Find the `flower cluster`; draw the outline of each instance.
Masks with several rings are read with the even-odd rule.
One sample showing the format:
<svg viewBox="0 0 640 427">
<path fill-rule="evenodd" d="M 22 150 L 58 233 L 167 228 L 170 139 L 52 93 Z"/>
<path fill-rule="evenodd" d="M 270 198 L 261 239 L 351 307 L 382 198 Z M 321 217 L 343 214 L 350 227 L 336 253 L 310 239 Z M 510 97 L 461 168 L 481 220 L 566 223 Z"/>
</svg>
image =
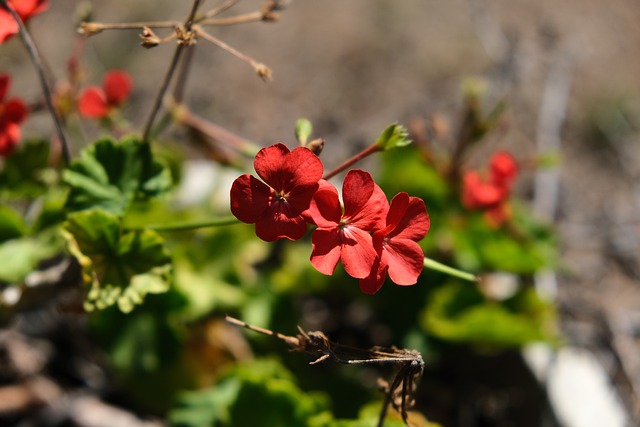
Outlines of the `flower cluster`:
<svg viewBox="0 0 640 427">
<path fill-rule="evenodd" d="M 0 156 L 7 156 L 12 154 L 16 146 L 21 141 L 21 132 L 20 125 L 25 119 L 28 113 L 27 108 L 22 100 L 15 98 L 5 100 L 10 84 L 10 77 L 7 75 L 0 75 Z"/>
<path fill-rule="evenodd" d="M 504 151 L 494 153 L 490 160 L 488 177 L 484 177 L 477 171 L 467 171 L 463 178 L 462 203 L 465 208 L 473 210 L 483 210 L 488 222 L 494 226 L 499 226 L 510 217 L 510 212 L 508 201 L 518 170 L 516 162 L 510 154 Z"/>
<path fill-rule="evenodd" d="M 23 22 L 27 22 L 32 17 L 44 11 L 49 7 L 49 0 L 7 0 L 7 3 L 12 7 Z M 10 12 L 0 5 L 0 44 L 6 41 L 19 32 L 19 27 Z"/>
<path fill-rule="evenodd" d="M 309 224 L 313 225 L 311 263 L 321 274 L 332 275 L 339 261 L 349 275 L 360 280 L 360 287 L 363 292 L 373 294 L 381 288 L 387 275 L 398 285 L 413 285 L 422 271 L 424 256 L 417 242 L 423 238 L 429 230 L 430 222 L 424 201 L 401 192 L 389 203 L 384 193 L 367 172 L 353 169 L 347 173 L 342 188 L 342 205 L 337 188 L 322 178 L 323 167 L 319 158 L 307 148 L 299 147 L 291 151 L 281 143 L 260 150 L 254 161 L 255 170 L 263 182 L 246 173 L 234 181 L 231 190 L 231 211 L 238 219 L 247 223 L 256 223 L 256 235 L 267 242 L 283 238 L 294 240 L 302 238 Z"/>
<path fill-rule="evenodd" d="M 103 119 L 109 116 L 110 113 L 124 103 L 129 96 L 133 86 L 131 77 L 125 72 L 116 70 L 112 70 L 107 73 L 104 78 L 102 87 L 94 86 L 89 86 L 81 92 L 78 102 L 78 110 L 82 116 L 94 119 Z"/>
</svg>

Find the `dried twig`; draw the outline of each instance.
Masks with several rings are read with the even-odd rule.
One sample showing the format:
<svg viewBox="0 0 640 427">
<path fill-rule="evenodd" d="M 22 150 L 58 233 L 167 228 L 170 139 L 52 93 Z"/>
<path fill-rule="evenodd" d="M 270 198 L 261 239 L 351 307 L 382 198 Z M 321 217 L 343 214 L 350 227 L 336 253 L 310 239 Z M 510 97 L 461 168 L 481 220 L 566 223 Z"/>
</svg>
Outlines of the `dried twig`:
<svg viewBox="0 0 640 427">
<path fill-rule="evenodd" d="M 383 427 L 389 403 L 400 413 L 405 424 L 409 426 L 407 411 L 414 405 L 413 394 L 416 383 L 422 374 L 424 367 L 424 362 L 420 353 L 414 350 L 374 347 L 370 349 L 362 349 L 343 345 L 330 341 L 322 331 L 305 331 L 298 326 L 299 335 L 289 336 L 266 329 L 251 325 L 230 316 L 226 316 L 226 321 L 232 324 L 243 327 L 252 331 L 272 336 L 284 341 L 295 351 L 305 352 L 317 358 L 309 364 L 315 364 L 328 360 L 343 364 L 380 364 L 393 365 L 399 368 L 390 385 L 385 381 L 380 381 L 386 394 L 386 398 L 379 417 L 378 427 Z"/>
</svg>

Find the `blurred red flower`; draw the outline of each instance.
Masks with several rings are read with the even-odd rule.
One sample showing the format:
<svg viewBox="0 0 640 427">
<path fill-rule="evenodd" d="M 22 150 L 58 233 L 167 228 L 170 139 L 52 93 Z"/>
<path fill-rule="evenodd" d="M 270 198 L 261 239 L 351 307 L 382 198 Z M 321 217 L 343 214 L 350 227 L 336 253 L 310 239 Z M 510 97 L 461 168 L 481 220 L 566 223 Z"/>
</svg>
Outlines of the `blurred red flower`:
<svg viewBox="0 0 640 427">
<path fill-rule="evenodd" d="M 81 115 L 88 118 L 93 118 L 100 119 L 104 118 L 114 109 L 120 106 L 129 96 L 133 86 L 131 76 L 127 73 L 122 71 L 114 70 L 106 74 L 103 81 L 103 87 L 93 86 L 88 87 L 81 92 L 78 103 L 78 109 Z"/>
<path fill-rule="evenodd" d="M 504 151 L 494 153 L 490 159 L 489 174 L 488 180 L 483 178 L 478 171 L 469 171 L 465 173 L 463 177 L 461 198 L 463 206 L 468 209 L 475 210 L 483 210 L 488 221 L 493 226 L 499 226 L 510 217 L 510 211 L 508 203 L 512 185 L 517 175 L 518 170 L 516 162 L 510 154 Z"/>
<path fill-rule="evenodd" d="M 283 144 L 279 143 L 260 150 L 254 159 L 254 168 L 263 182 L 248 174 L 242 175 L 234 181 L 230 193 L 232 213 L 242 222 L 256 224 L 256 235 L 263 240 L 272 241 L 283 238 L 294 240 L 300 239 L 305 233 L 307 226 L 302 213 L 309 208 L 312 199 L 319 187 L 319 181 L 324 173 L 321 160 L 307 148 L 299 147 L 291 151 Z"/>
<path fill-rule="evenodd" d="M 398 285 L 406 286 L 415 284 L 424 266 L 424 254 L 417 242 L 425 237 L 430 227 L 430 219 L 423 199 L 412 197 L 403 192 L 397 194 L 392 200 L 386 218 L 386 225 L 373 234 L 373 242 L 377 255 L 376 261 L 368 277 L 360 280 L 360 289 L 367 294 L 375 294 L 381 288 L 388 273 L 392 281 Z"/>
<path fill-rule="evenodd" d="M 22 100 L 16 98 L 8 99 L 5 103 L 5 98 L 8 92 L 10 84 L 10 77 L 7 75 L 0 75 L 0 156 L 6 156 L 11 155 L 21 138 L 21 132 L 20 125 L 25 119 L 28 113 L 27 108 Z"/>
<path fill-rule="evenodd" d="M 352 277 L 362 279 L 370 274 L 376 258 L 376 253 L 370 233 L 384 226 L 384 219 L 389 207 L 385 194 L 375 182 L 369 173 L 361 170 L 352 170 L 347 173 L 342 188 L 342 195 L 344 203 L 344 210 L 341 205 L 336 188 L 326 181 L 321 181 L 321 186 L 314 196 L 309 209 L 304 215 L 317 226 L 312 235 L 312 246 L 311 263 L 320 272 L 327 275 L 332 275 L 338 261 L 342 261 L 345 271 Z"/>
<path fill-rule="evenodd" d="M 49 7 L 49 0 L 7 0 L 8 4 L 14 9 L 23 22 L 27 22 L 31 17 L 44 11 Z M 4 7 L 0 6 L 0 44 L 9 39 L 19 32 L 19 27 L 10 13 Z"/>
</svg>

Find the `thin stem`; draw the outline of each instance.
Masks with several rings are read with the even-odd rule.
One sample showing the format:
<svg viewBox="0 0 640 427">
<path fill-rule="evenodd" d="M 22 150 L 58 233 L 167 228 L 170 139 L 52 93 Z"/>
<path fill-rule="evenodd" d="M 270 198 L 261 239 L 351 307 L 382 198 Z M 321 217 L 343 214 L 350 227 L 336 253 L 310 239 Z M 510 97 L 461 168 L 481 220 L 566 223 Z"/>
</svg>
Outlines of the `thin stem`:
<svg viewBox="0 0 640 427">
<path fill-rule="evenodd" d="M 20 36 L 27 50 L 36 69 L 47 106 L 54 122 L 57 134 L 61 144 L 64 163 L 69 164 L 71 156 L 66 136 L 62 126 L 62 122 L 54 105 L 51 91 L 45 75 L 42 59 L 36 46 L 24 24 L 19 16 L 14 9 L 10 6 L 6 0 L 0 0 L 0 4 L 9 12 L 18 25 Z"/>
<path fill-rule="evenodd" d="M 176 82 L 174 86 L 173 93 L 173 102 L 177 104 L 181 104 L 184 97 L 184 93 L 187 79 L 191 66 L 194 53 L 196 46 L 194 45 L 186 52 L 179 69 L 177 73 Z"/>
<path fill-rule="evenodd" d="M 217 38 L 211 35 L 199 26 L 194 28 L 198 36 L 214 44 L 230 53 L 240 59 L 250 64 L 253 68 L 257 70 L 261 67 L 264 67 L 264 65 L 256 61 L 252 58 L 244 54 Z"/>
<path fill-rule="evenodd" d="M 144 27 L 151 28 L 174 28 L 180 26 L 182 23 L 175 21 L 159 21 L 155 22 L 141 22 L 119 23 L 86 22 L 81 25 L 80 30 L 81 33 L 86 33 L 89 35 L 105 30 L 135 29 L 143 29 Z"/>
<path fill-rule="evenodd" d="M 480 278 L 470 273 L 459 270 L 436 261 L 426 257 L 424 259 L 424 267 L 450 275 L 459 278 L 469 281 L 475 282 L 479 282 Z"/>
<path fill-rule="evenodd" d="M 207 12 L 205 14 L 201 19 L 202 20 L 215 16 L 234 6 L 240 0 L 227 0 L 220 5 L 218 7 L 214 8 Z"/>
<path fill-rule="evenodd" d="M 332 170 L 324 175 L 323 179 L 327 180 L 331 178 L 359 161 L 376 152 L 381 151 L 380 147 L 375 143 L 369 147 L 364 150 L 350 159 L 349 159 Z"/>
<path fill-rule="evenodd" d="M 176 49 L 170 66 L 166 74 L 160 90 L 156 98 L 150 115 L 146 123 L 143 134 L 143 140 L 147 141 L 157 114 L 162 105 L 164 97 L 180 59 L 182 53 L 188 45 L 184 43 L 180 43 Z M 190 33 L 195 15 L 200 4 L 201 0 L 195 0 L 188 18 L 184 26 L 185 33 Z"/>
<path fill-rule="evenodd" d="M 176 49 L 172 61 L 163 81 L 161 88 L 156 97 L 151 113 L 146 122 L 143 134 L 143 140 L 148 141 L 151 130 L 157 114 L 162 105 L 163 99 L 172 77 L 179 62 L 182 53 L 187 46 L 183 44 L 179 44 Z"/>
<path fill-rule="evenodd" d="M 199 25 L 204 26 L 210 25 L 215 26 L 219 26 L 240 24 L 252 22 L 262 21 L 264 18 L 264 13 L 258 11 L 256 12 L 224 18 L 212 19 L 208 19 L 198 22 Z"/>
<path fill-rule="evenodd" d="M 184 105 L 176 110 L 175 118 L 179 123 L 192 128 L 237 151 L 249 159 L 253 159 L 260 148 L 253 143 L 221 127 L 190 112 Z"/>
<path fill-rule="evenodd" d="M 182 222 L 163 224 L 156 224 L 140 226 L 133 226 L 125 227 L 125 230 L 129 231 L 147 229 L 151 229 L 157 231 L 178 231 L 193 230 L 203 228 L 240 224 L 239 220 L 232 216 L 228 216 L 226 217 L 216 218 L 207 220 L 190 222 Z"/>
</svg>

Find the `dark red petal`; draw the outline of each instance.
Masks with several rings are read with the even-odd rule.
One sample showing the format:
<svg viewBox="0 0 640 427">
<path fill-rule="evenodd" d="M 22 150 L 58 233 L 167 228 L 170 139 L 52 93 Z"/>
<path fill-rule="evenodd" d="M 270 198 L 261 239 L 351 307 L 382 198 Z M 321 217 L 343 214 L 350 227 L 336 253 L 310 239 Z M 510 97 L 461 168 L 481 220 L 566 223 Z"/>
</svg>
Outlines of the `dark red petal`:
<svg viewBox="0 0 640 427">
<path fill-rule="evenodd" d="M 8 123 L 4 126 L 0 127 L 0 156 L 8 156 L 12 154 L 16 146 L 19 142 L 21 138 L 21 132 L 20 128 L 17 124 L 13 123 Z"/>
<path fill-rule="evenodd" d="M 406 239 L 395 239 L 387 242 L 385 248 L 386 256 L 383 258 L 389 266 L 388 272 L 391 279 L 396 284 L 405 286 L 415 284 L 424 266 L 424 255 L 421 248 L 415 241 Z"/>
<path fill-rule="evenodd" d="M 108 107 L 105 93 L 102 89 L 96 86 L 90 86 L 81 93 L 78 103 L 78 110 L 83 117 L 92 118 L 104 118 L 108 113 Z"/>
<path fill-rule="evenodd" d="M 341 250 L 341 258 L 345 271 L 351 276 L 355 278 L 361 279 L 369 276 L 377 256 L 376 252 L 373 246 L 372 238 L 370 234 L 355 227 L 346 227 L 342 229 L 341 241 L 342 245 Z"/>
<path fill-rule="evenodd" d="M 325 182 L 315 194 L 309 207 L 305 212 L 305 217 L 309 218 L 312 223 L 322 228 L 329 228 L 338 226 L 342 216 L 342 211 L 337 190 L 333 185 L 325 181 Z"/>
<path fill-rule="evenodd" d="M 295 216 L 290 216 L 290 212 L 287 212 L 286 203 L 275 202 L 277 203 L 268 208 L 256 222 L 256 235 L 264 241 L 271 242 L 282 238 L 286 238 L 290 240 L 297 240 L 303 237 L 307 229 L 307 224 L 301 215 Z"/>
<path fill-rule="evenodd" d="M 15 98 L 8 101 L 5 108 L 4 115 L 4 119 L 10 122 L 18 124 L 22 122 L 28 116 L 28 111 L 26 105 L 19 99 Z"/>
<path fill-rule="evenodd" d="M 430 219 L 423 200 L 416 197 L 411 197 L 406 193 L 402 192 L 397 194 L 392 200 L 386 221 L 387 227 L 391 226 L 394 228 L 389 230 L 385 233 L 388 239 L 398 238 L 418 241 L 425 237 L 430 227 Z"/>
<path fill-rule="evenodd" d="M 380 290 L 384 283 L 387 275 L 388 265 L 381 263 L 379 257 L 375 263 L 371 274 L 366 278 L 362 279 L 361 278 L 359 282 L 361 291 L 366 294 L 375 294 Z"/>
<path fill-rule="evenodd" d="M 352 170 L 346 175 L 343 187 L 343 198 L 345 207 L 344 218 L 350 224 L 367 231 L 372 231 L 384 227 L 384 219 L 389 206 L 385 194 L 375 182 L 369 173 L 359 170 Z"/>
<path fill-rule="evenodd" d="M 19 32 L 19 28 L 18 25 L 10 14 L 4 8 L 0 6 L 0 44 L 6 41 Z M 2 99 L 0 96 L 0 102 Z"/>
<path fill-rule="evenodd" d="M 282 143 L 278 143 L 262 149 L 256 154 L 254 161 L 254 168 L 259 177 L 262 179 L 277 192 L 284 190 L 285 182 L 292 178 L 289 176 L 283 177 L 284 170 L 290 150 Z"/>
<path fill-rule="evenodd" d="M 312 253 L 310 259 L 312 265 L 320 272 L 326 275 L 332 275 L 337 264 L 340 258 L 341 248 L 340 232 L 338 228 L 317 228 L 312 234 Z"/>
<path fill-rule="evenodd" d="M 10 84 L 10 76 L 6 74 L 2 74 L 1 76 L 0 74 L 0 104 L 2 103 L 8 91 Z M 1 14 L 0 17 L 0 28 L 3 28 L 2 27 Z M 2 10 L 1 7 L 0 10 Z"/>
<path fill-rule="evenodd" d="M 316 184 L 321 178 L 323 174 L 323 166 L 321 161 L 310 149 L 303 147 L 296 147 L 288 156 L 287 163 L 289 167 L 293 172 L 291 179 L 284 189 L 287 192 L 292 191 L 296 187 Z"/>
<path fill-rule="evenodd" d="M 133 84 L 130 75 L 126 72 L 114 70 L 107 73 L 104 78 L 103 83 L 104 91 L 108 105 L 118 106 L 128 98 L 132 89 Z"/>
<path fill-rule="evenodd" d="M 269 207 L 272 201 L 272 191 L 268 186 L 249 174 L 245 174 L 237 178 L 233 183 L 230 192 L 230 198 L 231 212 L 241 221 L 247 223 L 256 223 L 258 220 Z"/>
</svg>

